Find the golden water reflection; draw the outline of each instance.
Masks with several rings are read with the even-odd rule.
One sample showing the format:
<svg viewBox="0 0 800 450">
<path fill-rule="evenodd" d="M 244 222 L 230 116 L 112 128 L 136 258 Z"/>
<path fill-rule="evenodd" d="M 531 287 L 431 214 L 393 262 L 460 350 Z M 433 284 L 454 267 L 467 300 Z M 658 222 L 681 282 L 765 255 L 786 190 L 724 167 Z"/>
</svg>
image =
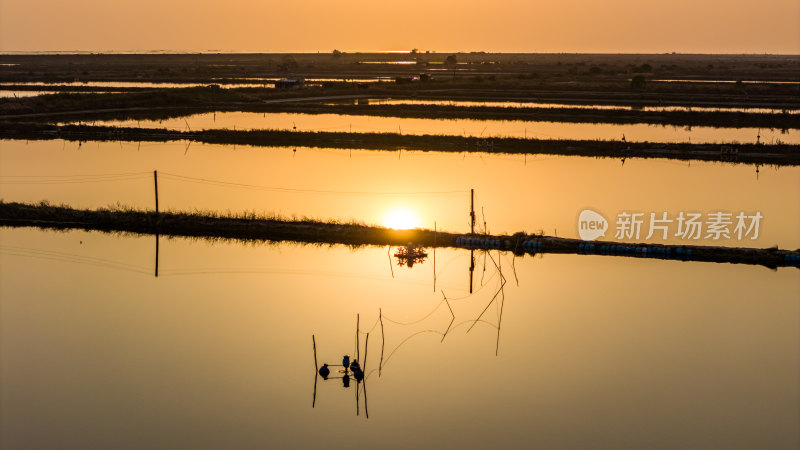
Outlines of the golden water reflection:
<svg viewBox="0 0 800 450">
<path fill-rule="evenodd" d="M 499 312 L 494 304 L 470 333 L 465 330 L 491 300 L 500 280 L 492 262 L 477 254 L 475 294 L 467 294 L 468 251 L 443 249 L 437 253 L 437 290 L 432 289 L 432 266 L 427 262 L 412 269 L 388 267 L 386 248 L 361 248 L 271 245 L 161 239 L 161 275 L 153 277 L 154 239 L 75 231 L 58 233 L 28 229 L 0 228 L 0 342 L 3 445 L 10 448 L 271 447 L 323 447 L 342 431 L 359 427 L 358 444 L 368 447 L 407 448 L 423 443 L 427 446 L 530 448 L 530 442 L 546 443 L 549 448 L 643 448 L 656 441 L 666 447 L 721 448 L 795 448 L 798 444 L 798 381 L 800 273 L 794 267 L 771 270 L 752 266 L 570 255 L 515 258 L 493 252 L 507 279 L 497 357 Z M 370 332 L 368 355 L 369 421 L 355 415 L 354 386 L 323 382 L 311 408 L 312 333 L 316 339 L 319 362 L 335 363 L 354 351 L 355 314 L 359 314 L 362 334 Z M 379 311 L 384 320 L 385 352 L 381 374 L 375 372 L 380 354 Z M 443 302 L 442 290 L 449 299 L 456 322 L 442 340 L 452 316 Z"/>
<path fill-rule="evenodd" d="M 290 216 L 362 221 L 383 226 L 390 211 L 400 208 L 412 211 L 419 221 L 412 226 L 460 232 L 469 231 L 470 189 L 474 189 L 478 229 L 494 233 L 543 232 L 564 237 L 578 237 L 578 213 L 589 207 L 613 222 L 620 212 L 666 213 L 675 220 L 682 211 L 709 214 L 718 211 L 764 215 L 758 239 L 700 239 L 688 241 L 674 236 L 676 223 L 668 239 L 662 241 L 657 233 L 649 242 L 694 243 L 756 247 L 778 246 L 792 249 L 800 247 L 800 167 L 772 167 L 704 162 L 683 162 L 659 159 L 612 159 L 533 155 L 475 154 L 408 151 L 395 152 L 293 148 L 261 148 L 180 143 L 79 143 L 59 141 L 0 141 L 0 197 L 7 201 L 49 202 L 92 208 L 121 204 L 142 208 L 154 208 L 153 170 L 159 170 L 159 200 L 161 209 L 270 212 Z M 127 173 L 109 178 L 86 178 L 79 175 Z M 648 230 L 643 230 L 638 241 L 645 240 Z"/>
<path fill-rule="evenodd" d="M 620 140 L 624 136 L 627 141 L 712 143 L 749 142 L 773 143 L 777 141 L 792 144 L 800 144 L 800 133 L 796 130 L 786 130 L 759 128 L 698 127 L 682 127 L 646 124 L 607 124 L 503 120 L 398 118 L 390 117 L 326 114 L 226 112 L 196 114 L 177 118 L 158 120 L 112 120 L 88 121 L 97 125 L 180 130 L 225 129 L 245 130 L 272 129 L 306 131 L 326 131 L 363 133 L 384 132 L 417 135 L 423 134 L 469 136 L 580 140 Z"/>
</svg>

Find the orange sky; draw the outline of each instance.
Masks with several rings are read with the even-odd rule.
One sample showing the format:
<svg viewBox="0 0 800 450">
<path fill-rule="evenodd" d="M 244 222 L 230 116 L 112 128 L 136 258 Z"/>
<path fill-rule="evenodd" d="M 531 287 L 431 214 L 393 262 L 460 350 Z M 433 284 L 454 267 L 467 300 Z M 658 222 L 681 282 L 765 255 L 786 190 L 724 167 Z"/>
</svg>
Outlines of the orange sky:
<svg viewBox="0 0 800 450">
<path fill-rule="evenodd" d="M 457 1 L 451 0 L 409 0 L 393 2 L 370 2 L 358 0 L 226 0 L 0 0 L 0 51 L 133 51 L 137 50 L 270 52 L 363 51 L 405 50 L 414 49 L 438 51 L 559 52 L 587 52 L 780 53 L 800 54 L 800 1 L 794 0 L 563 0 L 546 2 L 534 0 Z"/>
</svg>

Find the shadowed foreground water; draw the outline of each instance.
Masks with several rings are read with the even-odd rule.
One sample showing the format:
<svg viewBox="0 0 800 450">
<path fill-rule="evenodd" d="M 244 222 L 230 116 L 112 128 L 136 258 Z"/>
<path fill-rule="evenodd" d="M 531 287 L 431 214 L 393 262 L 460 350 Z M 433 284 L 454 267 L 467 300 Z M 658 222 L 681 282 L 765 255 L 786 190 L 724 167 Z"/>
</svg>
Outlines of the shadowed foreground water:
<svg viewBox="0 0 800 450">
<path fill-rule="evenodd" d="M 431 257 L 411 269 L 399 266 L 386 249 L 228 243 L 161 238 L 159 249 L 159 277 L 155 278 L 155 238 L 123 237 L 95 232 L 63 232 L 0 228 L 0 424 L 3 448 L 308 448 L 312 447 L 419 448 L 798 448 L 798 356 L 800 349 L 800 271 L 718 264 L 569 255 L 521 258 L 475 253 L 474 294 L 468 293 L 470 254 L 464 250 L 436 251 L 436 290 Z M 317 380 L 316 392 L 311 336 L 315 334 L 319 363 L 339 364 L 344 353 L 355 355 L 356 314 L 360 317 L 362 347 L 369 331 L 366 364 L 369 418 L 365 414 L 363 384 Z M 469 334 L 466 329 L 486 310 Z M 384 344 L 383 368 L 377 372 Z"/>
</svg>

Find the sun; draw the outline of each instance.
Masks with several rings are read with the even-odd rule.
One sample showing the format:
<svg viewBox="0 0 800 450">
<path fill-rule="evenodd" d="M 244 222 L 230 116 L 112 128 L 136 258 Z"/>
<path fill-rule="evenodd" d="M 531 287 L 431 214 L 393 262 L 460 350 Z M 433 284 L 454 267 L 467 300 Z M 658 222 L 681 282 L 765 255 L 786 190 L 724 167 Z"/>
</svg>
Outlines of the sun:
<svg viewBox="0 0 800 450">
<path fill-rule="evenodd" d="M 414 212 L 405 208 L 397 208 L 389 211 L 384 218 L 384 225 L 389 228 L 400 230 L 401 229 L 410 229 L 420 227 L 418 218 Z"/>
</svg>

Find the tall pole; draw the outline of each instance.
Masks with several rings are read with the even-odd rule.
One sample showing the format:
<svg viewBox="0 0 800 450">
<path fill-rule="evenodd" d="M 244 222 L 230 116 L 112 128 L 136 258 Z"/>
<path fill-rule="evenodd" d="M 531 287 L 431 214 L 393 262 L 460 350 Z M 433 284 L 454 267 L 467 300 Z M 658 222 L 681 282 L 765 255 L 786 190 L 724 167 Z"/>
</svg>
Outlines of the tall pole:
<svg viewBox="0 0 800 450">
<path fill-rule="evenodd" d="M 474 189 L 471 189 L 471 204 L 470 208 L 471 228 L 471 234 L 474 234 L 475 221 L 476 215 L 475 217 L 474 204 Z"/>
<path fill-rule="evenodd" d="M 158 171 L 154 170 L 154 178 L 155 198 L 155 210 L 158 215 L 159 212 L 158 191 L 157 176 L 157 172 Z"/>
<path fill-rule="evenodd" d="M 355 337 L 356 345 L 356 355 L 355 359 L 359 359 L 360 355 L 359 336 L 359 328 L 360 316 L 361 315 L 357 314 L 357 325 Z"/>
<path fill-rule="evenodd" d="M 433 290 L 435 293 L 436 289 L 436 246 L 437 244 L 436 239 L 437 225 L 435 220 L 434 225 L 434 235 L 433 256 Z"/>
</svg>

